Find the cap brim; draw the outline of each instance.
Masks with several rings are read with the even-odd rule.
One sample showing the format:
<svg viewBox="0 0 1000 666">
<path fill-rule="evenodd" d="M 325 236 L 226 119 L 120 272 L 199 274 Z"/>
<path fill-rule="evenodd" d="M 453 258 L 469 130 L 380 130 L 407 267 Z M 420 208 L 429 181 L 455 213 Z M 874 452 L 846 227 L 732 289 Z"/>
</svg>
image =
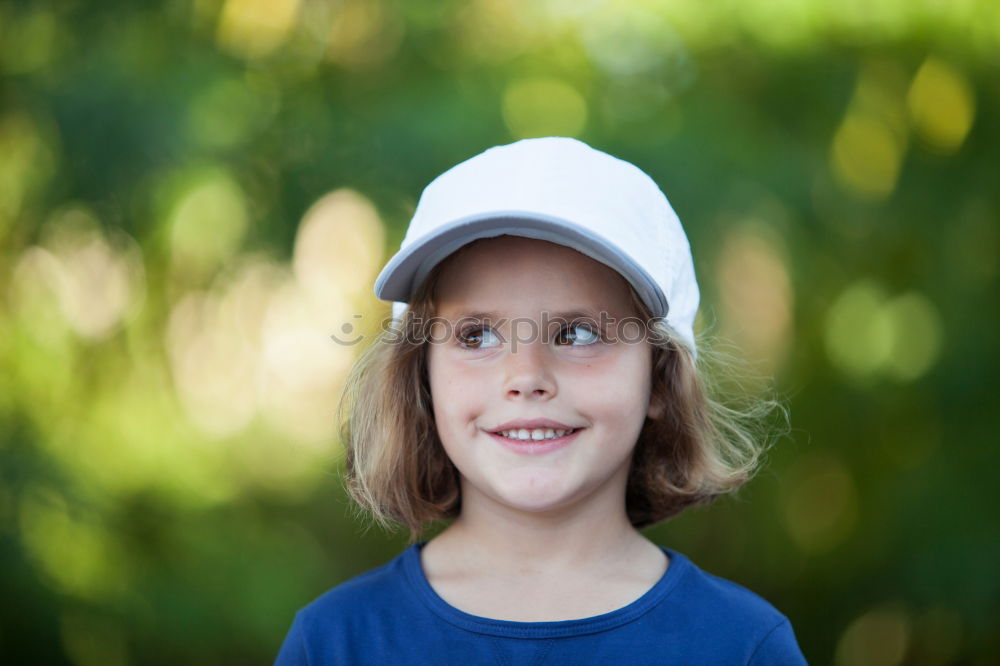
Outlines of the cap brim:
<svg viewBox="0 0 1000 666">
<path fill-rule="evenodd" d="M 415 240 L 397 253 L 381 271 L 375 282 L 375 295 L 382 300 L 409 302 L 414 291 L 438 263 L 463 246 L 477 239 L 509 235 L 545 240 L 571 248 L 614 269 L 634 287 L 642 300 L 656 317 L 666 317 L 669 307 L 666 298 L 650 275 L 617 246 L 612 239 L 603 237 L 569 220 L 556 217 L 518 211 L 497 211 L 469 216 L 438 227 L 433 232 Z"/>
</svg>

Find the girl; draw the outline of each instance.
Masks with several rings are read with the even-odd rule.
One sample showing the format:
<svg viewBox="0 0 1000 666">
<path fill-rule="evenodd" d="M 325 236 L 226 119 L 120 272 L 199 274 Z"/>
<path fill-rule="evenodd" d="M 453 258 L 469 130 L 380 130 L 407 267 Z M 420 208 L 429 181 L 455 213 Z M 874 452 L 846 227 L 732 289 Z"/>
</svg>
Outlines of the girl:
<svg viewBox="0 0 1000 666">
<path fill-rule="evenodd" d="M 638 530 L 734 490 L 750 479 L 763 447 L 703 393 L 695 367 L 696 347 L 693 326 L 699 298 L 688 242 L 673 209 L 655 183 L 638 168 L 569 138 L 539 138 L 493 148 L 443 173 L 424 190 L 401 248 L 375 281 L 376 295 L 395 303 L 395 323 L 365 352 L 352 374 L 345 394 L 348 489 L 355 500 L 382 523 L 409 527 L 412 544 L 391 562 L 332 589 L 297 613 L 276 664 L 563 664 L 586 663 L 671 664 L 805 664 L 789 621 L 767 601 L 740 586 L 706 573 L 676 550 L 652 545 Z M 425 522 L 451 518 L 449 526 L 430 542 L 416 541 Z"/>
</svg>

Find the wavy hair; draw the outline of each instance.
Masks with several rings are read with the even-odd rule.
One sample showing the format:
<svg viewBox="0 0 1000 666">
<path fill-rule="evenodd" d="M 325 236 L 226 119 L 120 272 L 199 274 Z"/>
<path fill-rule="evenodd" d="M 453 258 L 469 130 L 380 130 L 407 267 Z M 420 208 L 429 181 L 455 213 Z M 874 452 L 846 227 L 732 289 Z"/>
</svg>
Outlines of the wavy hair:
<svg viewBox="0 0 1000 666">
<path fill-rule="evenodd" d="M 461 507 L 459 473 L 446 454 L 435 428 L 427 365 L 427 347 L 434 310 L 433 293 L 444 262 L 435 268 L 414 295 L 402 321 L 383 331 L 357 360 L 347 380 L 339 411 L 345 448 L 345 486 L 350 497 L 381 526 L 389 529 L 400 525 L 408 529 L 411 543 L 419 538 L 427 523 L 457 517 Z M 663 407 L 657 418 L 646 418 L 635 446 L 626 491 L 626 509 L 630 522 L 639 529 L 673 517 L 693 506 L 706 504 L 741 487 L 754 476 L 774 433 L 764 424 L 774 411 L 786 416 L 781 406 L 771 399 L 756 399 L 739 408 L 729 407 L 714 398 L 701 367 L 709 357 L 724 366 L 731 365 L 718 355 L 699 351 L 700 365 L 661 319 L 654 319 L 635 291 L 630 288 L 633 308 L 650 326 L 649 343 L 653 345 L 651 398 Z"/>
</svg>

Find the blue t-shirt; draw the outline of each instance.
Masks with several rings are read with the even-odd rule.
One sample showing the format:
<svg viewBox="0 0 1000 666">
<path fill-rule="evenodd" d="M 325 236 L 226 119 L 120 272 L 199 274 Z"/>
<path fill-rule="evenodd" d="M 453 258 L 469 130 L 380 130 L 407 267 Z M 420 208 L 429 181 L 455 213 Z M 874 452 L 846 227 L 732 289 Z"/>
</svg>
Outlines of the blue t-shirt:
<svg viewBox="0 0 1000 666">
<path fill-rule="evenodd" d="M 543 622 L 521 622 L 490 619 L 468 614 L 448 604 L 430 587 L 420 562 L 421 542 L 412 545 L 392 561 L 329 590 L 297 613 L 276 661 L 276 666 L 343 664 L 595 664 L 800 665 L 805 663 L 789 620 L 764 599 L 744 587 L 705 572 L 680 553 L 663 547 L 671 562 L 661 579 L 636 601 L 611 612 L 583 619 Z"/>
</svg>

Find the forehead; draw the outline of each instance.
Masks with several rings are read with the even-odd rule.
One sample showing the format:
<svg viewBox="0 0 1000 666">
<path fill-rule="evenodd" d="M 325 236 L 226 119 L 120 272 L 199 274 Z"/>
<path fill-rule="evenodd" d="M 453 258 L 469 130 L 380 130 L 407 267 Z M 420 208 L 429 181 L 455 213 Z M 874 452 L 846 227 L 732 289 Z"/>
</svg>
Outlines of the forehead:
<svg viewBox="0 0 1000 666">
<path fill-rule="evenodd" d="M 475 240 L 445 260 L 435 287 L 434 298 L 442 315 L 450 308 L 471 308 L 513 311 L 570 310 L 574 309 L 604 311 L 623 316 L 631 313 L 630 287 L 624 278 L 613 269 L 571 248 L 541 240 L 510 236 Z"/>
</svg>

